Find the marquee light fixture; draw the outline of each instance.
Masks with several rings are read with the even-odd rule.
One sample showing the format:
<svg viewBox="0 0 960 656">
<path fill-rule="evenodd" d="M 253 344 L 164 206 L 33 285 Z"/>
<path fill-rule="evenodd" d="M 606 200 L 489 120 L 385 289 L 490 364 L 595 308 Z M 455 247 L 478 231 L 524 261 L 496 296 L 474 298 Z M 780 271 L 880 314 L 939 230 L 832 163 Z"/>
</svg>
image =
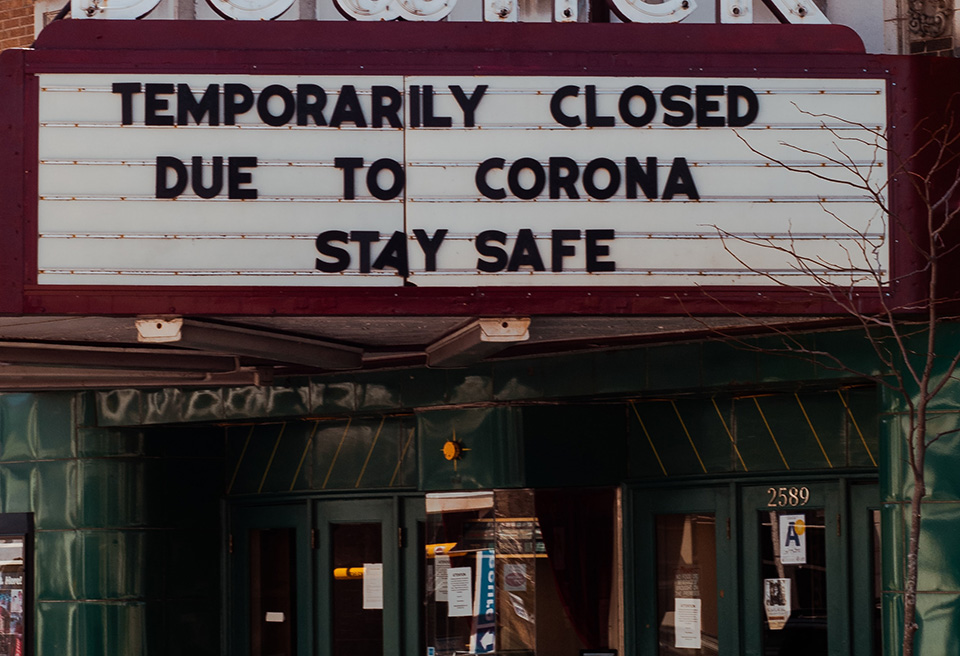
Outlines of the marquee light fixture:
<svg viewBox="0 0 960 656">
<path fill-rule="evenodd" d="M 513 344 L 529 340 L 530 318 L 481 318 L 473 321 L 451 334 L 435 342 L 426 348 L 427 366 L 437 368 L 451 368 L 468 366 L 505 349 Z"/>
<path fill-rule="evenodd" d="M 163 342 L 176 342 L 182 347 L 325 369 L 345 370 L 361 368 L 362 364 L 363 349 L 309 338 L 279 334 L 263 330 L 178 318 L 143 318 L 135 321 L 140 341 Z"/>
</svg>

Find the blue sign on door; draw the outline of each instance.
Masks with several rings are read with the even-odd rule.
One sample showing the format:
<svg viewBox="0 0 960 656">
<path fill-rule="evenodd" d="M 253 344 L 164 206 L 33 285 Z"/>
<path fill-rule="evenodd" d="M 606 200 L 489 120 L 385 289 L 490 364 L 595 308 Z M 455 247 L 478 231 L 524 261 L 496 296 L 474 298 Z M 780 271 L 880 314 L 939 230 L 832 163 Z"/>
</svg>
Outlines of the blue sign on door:
<svg viewBox="0 0 960 656">
<path fill-rule="evenodd" d="M 474 629 L 471 641 L 471 652 L 478 654 L 492 653 L 495 649 L 496 635 L 496 610 L 495 555 L 493 550 L 482 550 L 477 553 L 476 581 L 474 605 L 475 616 L 473 621 Z"/>
</svg>

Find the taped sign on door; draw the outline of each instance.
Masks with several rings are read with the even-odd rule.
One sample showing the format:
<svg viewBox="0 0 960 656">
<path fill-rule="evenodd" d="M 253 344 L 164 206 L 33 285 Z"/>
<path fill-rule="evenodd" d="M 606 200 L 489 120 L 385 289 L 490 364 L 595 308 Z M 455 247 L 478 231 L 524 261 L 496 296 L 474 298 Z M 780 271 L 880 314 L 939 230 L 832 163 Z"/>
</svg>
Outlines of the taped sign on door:
<svg viewBox="0 0 960 656">
<path fill-rule="evenodd" d="M 779 535 L 780 559 L 782 564 L 788 564 L 799 565 L 806 564 L 806 544 L 807 528 L 804 514 L 779 515 Z"/>
</svg>

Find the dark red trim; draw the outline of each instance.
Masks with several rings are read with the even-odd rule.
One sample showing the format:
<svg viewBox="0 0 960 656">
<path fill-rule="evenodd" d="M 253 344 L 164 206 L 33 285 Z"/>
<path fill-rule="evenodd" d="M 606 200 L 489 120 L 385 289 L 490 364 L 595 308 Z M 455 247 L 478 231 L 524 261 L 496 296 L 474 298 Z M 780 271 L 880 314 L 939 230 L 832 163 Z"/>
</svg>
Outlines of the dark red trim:
<svg viewBox="0 0 960 656">
<path fill-rule="evenodd" d="M 0 87 L 3 91 L 0 95 L 0 229 L 2 233 L 0 240 L 0 313 L 20 313 L 23 301 L 23 272 L 24 266 L 22 251 L 25 242 L 22 218 L 24 213 L 25 199 L 30 197 L 23 188 L 29 176 L 25 175 L 24 150 L 24 75 L 23 71 L 24 51 L 8 50 L 0 53 Z"/>
<path fill-rule="evenodd" d="M 960 127 L 957 116 L 960 106 L 960 65 L 957 60 L 926 57 L 897 57 L 898 73 L 895 77 L 896 88 L 892 90 L 889 115 L 892 150 L 904 159 L 898 164 L 891 161 L 891 170 L 894 177 L 891 183 L 892 207 L 895 213 L 893 261 L 894 269 L 900 276 L 896 291 L 897 302 L 901 306 L 929 296 L 928 260 L 922 250 L 928 247 L 926 240 L 928 233 L 927 216 L 932 204 L 954 184 L 960 174 L 960 143 L 953 143 L 943 152 L 935 140 L 960 139 Z M 938 264 L 940 275 L 936 295 L 939 299 L 956 298 L 960 295 L 960 252 L 947 253 Z M 960 226 L 955 222 L 943 235 L 941 250 L 950 245 L 960 244 Z M 916 184 L 926 176 L 931 188 L 926 197 L 918 193 Z M 953 192 L 950 204 L 955 209 L 960 203 L 960 194 Z M 934 214 L 934 228 L 938 227 L 942 208 Z M 919 248 L 913 246 L 911 237 L 917 241 Z"/>
<path fill-rule="evenodd" d="M 200 289 L 113 287 L 82 288 L 64 287 L 27 289 L 25 313 L 116 315 L 158 314 L 206 315 L 344 315 L 365 314 L 386 316 L 447 315 L 725 315 L 729 314 L 795 316 L 836 314 L 839 309 L 821 294 L 765 287 L 727 287 L 711 289 L 647 287 L 625 288 L 559 288 L 555 287 L 499 288 L 206 288 Z M 857 295 L 858 302 L 866 312 L 879 309 L 875 292 Z"/>
<path fill-rule="evenodd" d="M 527 52 L 545 55 L 567 52 L 644 53 L 649 56 L 658 53 L 747 53 L 754 55 L 799 53 L 825 55 L 865 53 L 862 43 L 855 31 L 843 26 L 672 24 L 541 24 L 535 23 L 501 24 L 449 22 L 429 23 L 400 22 L 226 21 L 95 21 L 58 21 L 45 28 L 35 43 L 36 50 L 162 50 L 171 55 L 178 50 L 213 50 L 220 57 L 230 51 L 298 51 L 315 56 L 386 51 L 404 56 L 431 51 L 445 52 L 466 51 L 492 52 L 504 60 L 510 59 L 505 53 Z"/>
<path fill-rule="evenodd" d="M 38 237 L 39 233 L 38 214 L 39 184 L 38 177 L 39 155 L 39 120 L 30 120 L 24 124 L 23 130 L 24 140 L 24 154 L 23 185 L 25 202 L 23 208 L 23 229 L 24 239 L 22 252 L 23 260 L 23 279 L 26 285 L 36 284 L 38 276 Z M 27 76 L 24 86 L 25 117 L 35 117 L 39 115 L 39 81 L 36 76 Z"/>
</svg>

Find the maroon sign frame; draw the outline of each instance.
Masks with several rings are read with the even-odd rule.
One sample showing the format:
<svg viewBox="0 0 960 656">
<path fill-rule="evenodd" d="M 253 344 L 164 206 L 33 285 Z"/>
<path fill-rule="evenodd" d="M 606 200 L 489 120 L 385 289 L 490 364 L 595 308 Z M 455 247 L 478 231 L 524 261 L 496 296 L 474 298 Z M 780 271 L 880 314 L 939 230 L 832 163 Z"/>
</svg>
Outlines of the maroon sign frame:
<svg viewBox="0 0 960 656">
<path fill-rule="evenodd" d="M 58 286 L 37 284 L 37 184 L 38 94 L 37 75 L 44 73 L 175 73 L 237 74 L 608 75 L 754 77 L 885 78 L 892 149 L 914 153 L 924 137 L 912 127 L 939 120 L 960 83 L 960 61 L 867 55 L 854 32 L 837 26 L 574 24 L 569 25 L 453 23 L 449 24 L 192 21 L 63 21 L 46 28 L 33 50 L 9 50 L 0 54 L 0 272 L 0 313 L 118 315 L 153 314 L 211 315 L 652 315 L 719 314 L 828 315 L 838 311 L 823 295 L 779 287 L 477 287 L 459 288 L 201 287 Z M 885 293 L 894 306 L 905 307 L 926 296 L 922 259 L 906 245 L 924 235 L 923 209 L 901 176 L 892 182 L 889 198 L 902 220 L 892 225 L 891 284 Z M 879 290 L 866 288 L 853 294 L 864 310 L 879 310 Z M 946 294 L 955 295 L 959 283 L 944 280 Z"/>
</svg>

